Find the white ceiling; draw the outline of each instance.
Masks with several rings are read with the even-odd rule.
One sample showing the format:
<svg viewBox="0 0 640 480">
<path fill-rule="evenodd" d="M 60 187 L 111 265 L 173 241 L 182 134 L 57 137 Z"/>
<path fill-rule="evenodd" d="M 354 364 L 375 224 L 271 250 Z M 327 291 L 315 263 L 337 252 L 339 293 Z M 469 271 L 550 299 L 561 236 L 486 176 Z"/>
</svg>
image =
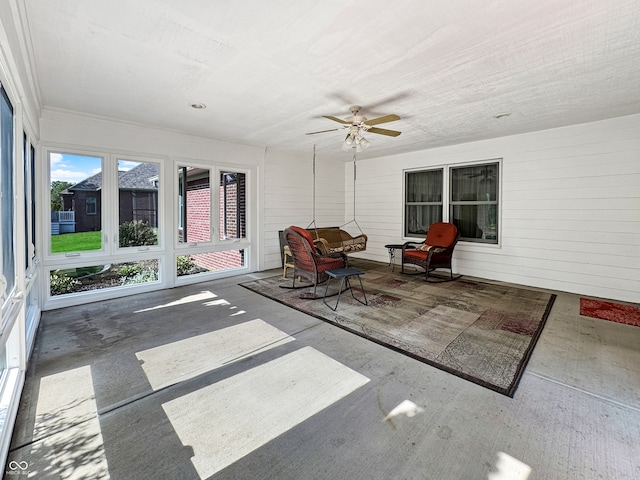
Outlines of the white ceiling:
<svg viewBox="0 0 640 480">
<path fill-rule="evenodd" d="M 42 107 L 73 111 L 252 145 L 310 153 L 315 143 L 319 154 L 350 156 L 339 149 L 345 133 L 337 131 L 308 136 L 304 133 L 341 127 L 321 115 L 348 117 L 350 104 L 360 104 L 367 119 L 394 113 L 402 120 L 377 126 L 402 131 L 398 138 L 367 134 L 372 146 L 358 158 L 375 157 L 640 113 L 640 2 L 636 0 L 395 0 L 217 0 L 23 0 Z M 190 103 L 206 103 L 204 111 L 191 108 Z M 503 112 L 512 115 L 496 119 Z"/>
</svg>

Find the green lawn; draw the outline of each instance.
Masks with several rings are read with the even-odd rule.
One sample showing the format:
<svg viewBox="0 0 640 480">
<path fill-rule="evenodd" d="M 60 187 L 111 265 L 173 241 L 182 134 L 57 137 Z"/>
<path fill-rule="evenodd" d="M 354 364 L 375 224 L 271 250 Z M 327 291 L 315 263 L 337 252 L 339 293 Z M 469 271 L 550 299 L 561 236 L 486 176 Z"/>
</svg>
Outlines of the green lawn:
<svg viewBox="0 0 640 480">
<path fill-rule="evenodd" d="M 101 250 L 101 231 L 95 232 L 88 232 L 68 233 L 56 235 L 51 235 L 51 249 L 52 253 L 97 250 Z"/>
</svg>

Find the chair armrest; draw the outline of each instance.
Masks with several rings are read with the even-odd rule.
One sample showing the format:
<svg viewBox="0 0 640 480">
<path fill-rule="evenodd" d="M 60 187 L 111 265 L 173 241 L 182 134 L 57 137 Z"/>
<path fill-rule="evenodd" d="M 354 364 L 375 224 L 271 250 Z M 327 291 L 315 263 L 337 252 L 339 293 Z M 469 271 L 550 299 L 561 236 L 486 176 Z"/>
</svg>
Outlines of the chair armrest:
<svg viewBox="0 0 640 480">
<path fill-rule="evenodd" d="M 408 249 L 414 249 L 418 246 L 423 245 L 426 243 L 424 242 L 425 241 L 421 242 L 408 241 L 403 244 L 402 249 L 403 252 Z"/>
<path fill-rule="evenodd" d="M 319 238 L 315 240 L 314 239 L 314 244 L 316 248 L 317 248 L 321 255 L 327 255 L 329 252 L 329 245 L 327 241 L 323 238 Z"/>
</svg>

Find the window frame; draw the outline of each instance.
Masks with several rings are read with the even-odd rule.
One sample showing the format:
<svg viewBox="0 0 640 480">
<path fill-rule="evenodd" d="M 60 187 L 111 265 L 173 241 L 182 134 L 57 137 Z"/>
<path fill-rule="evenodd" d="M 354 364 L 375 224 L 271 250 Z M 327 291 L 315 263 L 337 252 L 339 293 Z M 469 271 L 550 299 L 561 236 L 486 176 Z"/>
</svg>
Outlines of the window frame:
<svg viewBox="0 0 640 480">
<path fill-rule="evenodd" d="M 110 190 L 109 194 L 113 196 L 115 203 L 117 207 L 113 213 L 110 224 L 114 225 L 114 238 L 113 253 L 122 253 L 128 251 L 136 251 L 143 252 L 164 250 L 165 222 L 165 194 L 163 184 L 163 178 L 165 174 L 165 162 L 156 157 L 143 157 L 132 155 L 111 155 L 108 162 L 109 168 L 115 176 L 115 185 Z M 120 207 L 121 189 L 119 171 L 119 161 L 143 164 L 156 164 L 157 168 L 157 175 L 153 182 L 157 189 L 155 192 L 155 198 L 156 209 L 155 213 L 157 225 L 156 228 L 157 238 L 156 243 L 152 245 L 136 246 L 120 246 Z"/>
<path fill-rule="evenodd" d="M 423 238 L 426 234 L 426 230 L 423 232 L 410 233 L 410 229 L 411 219 L 406 218 L 410 207 L 436 206 L 440 206 L 440 213 L 439 218 L 441 222 L 444 217 L 445 213 L 444 207 L 445 191 L 444 185 L 445 171 L 444 167 L 441 166 L 437 167 L 433 167 L 417 170 L 404 170 L 404 189 L 403 193 L 404 213 L 403 231 L 405 238 Z M 440 199 L 439 201 L 408 201 L 409 192 L 408 184 L 409 182 L 409 176 L 424 173 L 433 173 L 441 173 L 441 188 L 439 193 Z"/>
<path fill-rule="evenodd" d="M 188 216 L 184 217 L 184 209 L 187 205 L 184 199 L 181 209 L 180 196 L 186 192 L 186 185 L 183 192 L 180 186 L 180 170 L 192 168 L 208 172 L 209 178 L 209 223 L 208 240 L 195 241 L 189 242 L 185 240 L 181 242 L 177 234 L 173 243 L 176 250 L 200 246 L 210 246 L 215 244 L 217 230 L 215 222 L 215 195 L 217 192 L 215 181 L 217 170 L 215 166 L 184 159 L 173 162 L 173 171 L 172 184 L 174 185 L 175 191 L 171 201 L 174 206 L 175 230 L 178 231 L 184 226 L 180 223 L 188 221 Z"/>
<path fill-rule="evenodd" d="M 86 215 L 97 215 L 97 198 L 92 196 L 92 197 L 87 196 L 89 197 L 85 197 L 85 211 Z M 89 208 L 91 205 L 91 209 Z"/>
<path fill-rule="evenodd" d="M 442 179 L 442 222 L 453 222 L 453 212 L 454 206 L 463 205 L 495 205 L 495 226 L 491 233 L 496 238 L 483 238 L 461 237 L 459 241 L 475 245 L 500 246 L 502 241 L 501 232 L 501 207 L 502 197 L 501 193 L 502 179 L 502 158 L 491 158 L 470 162 L 432 165 L 423 167 L 403 170 L 403 217 L 402 226 L 403 238 L 413 240 L 424 240 L 425 234 L 411 234 L 409 230 L 408 205 L 435 205 L 439 202 L 407 202 L 409 175 L 424 172 L 436 171 L 441 170 L 443 174 Z M 476 169 L 485 166 L 496 166 L 495 200 L 481 200 L 467 201 L 453 200 L 455 197 L 454 186 L 452 182 L 453 171 L 457 169 L 472 168 Z"/>
</svg>

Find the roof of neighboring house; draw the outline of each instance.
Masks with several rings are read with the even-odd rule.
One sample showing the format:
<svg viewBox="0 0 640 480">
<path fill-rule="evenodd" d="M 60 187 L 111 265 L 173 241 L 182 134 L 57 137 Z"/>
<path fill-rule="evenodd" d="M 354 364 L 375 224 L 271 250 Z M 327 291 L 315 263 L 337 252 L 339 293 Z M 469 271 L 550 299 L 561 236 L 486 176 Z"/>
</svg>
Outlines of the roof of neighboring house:
<svg viewBox="0 0 640 480">
<path fill-rule="evenodd" d="M 137 166 L 125 172 L 119 172 L 119 185 L 121 189 L 142 190 L 140 189 L 157 190 L 158 172 L 158 165 L 154 163 L 142 163 Z"/>
<path fill-rule="evenodd" d="M 102 172 L 100 172 L 66 189 L 67 191 L 82 190 L 89 190 L 93 191 L 101 189 L 102 185 Z"/>
<path fill-rule="evenodd" d="M 154 163 L 140 163 L 139 165 L 127 171 L 119 171 L 119 188 L 127 190 L 157 190 L 158 170 L 158 165 Z M 69 191 L 85 190 L 96 191 L 102 189 L 102 171 L 68 188 Z"/>
</svg>

